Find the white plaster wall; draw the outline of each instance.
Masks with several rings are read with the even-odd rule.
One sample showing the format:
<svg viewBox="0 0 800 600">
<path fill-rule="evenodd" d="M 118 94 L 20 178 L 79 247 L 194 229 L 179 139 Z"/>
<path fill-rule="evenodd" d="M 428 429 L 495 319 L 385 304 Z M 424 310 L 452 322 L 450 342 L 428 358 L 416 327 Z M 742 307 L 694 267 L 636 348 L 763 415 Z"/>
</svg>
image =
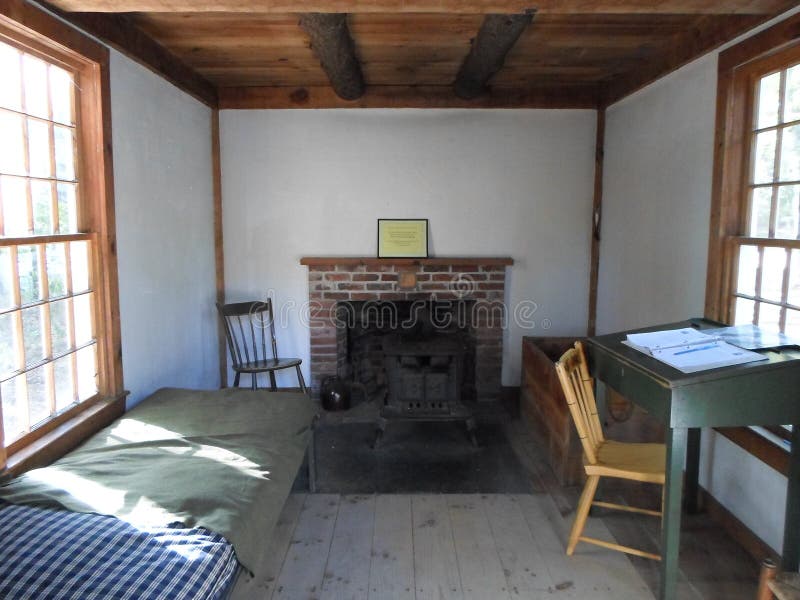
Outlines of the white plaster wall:
<svg viewBox="0 0 800 600">
<path fill-rule="evenodd" d="M 127 402 L 130 407 L 161 386 L 210 388 L 218 386 L 218 361 L 214 307 L 215 289 L 210 109 L 141 66 L 111 50 L 111 91 L 115 196 L 124 384 L 131 394 Z"/>
<path fill-rule="evenodd" d="M 271 288 L 288 315 L 278 333 L 280 353 L 302 357 L 308 374 L 308 334 L 299 317 L 299 306 L 308 301 L 307 270 L 297 262 L 303 255 L 376 255 L 376 220 L 380 217 L 429 218 L 432 256 L 510 255 L 517 262 L 509 269 L 507 301 L 512 306 L 524 300 L 536 302 L 535 330 L 512 326 L 505 334 L 503 384 L 519 385 L 521 335 L 584 335 L 587 313 L 590 211 L 593 184 L 595 111 L 504 110 L 407 110 L 291 110 L 221 111 L 221 147 L 226 293 L 229 301 L 262 296 Z M 281 385 L 296 385 L 290 374 L 284 374 Z M 548 331 L 541 326 L 546 319 L 552 324 Z"/>
<path fill-rule="evenodd" d="M 714 55 L 704 57 L 608 109 L 607 114 L 604 166 L 603 217 L 601 236 L 597 326 L 600 333 L 703 315 L 709 223 L 716 85 L 716 59 Z"/>
<path fill-rule="evenodd" d="M 607 111 L 602 231 L 597 324 L 601 333 L 703 316 L 709 234 L 718 51 L 697 60 L 614 105 Z M 712 430 L 703 431 L 700 482 L 712 495 L 754 532 L 777 551 L 782 547 L 786 478 Z M 796 8 L 781 18 L 797 12 Z"/>
</svg>

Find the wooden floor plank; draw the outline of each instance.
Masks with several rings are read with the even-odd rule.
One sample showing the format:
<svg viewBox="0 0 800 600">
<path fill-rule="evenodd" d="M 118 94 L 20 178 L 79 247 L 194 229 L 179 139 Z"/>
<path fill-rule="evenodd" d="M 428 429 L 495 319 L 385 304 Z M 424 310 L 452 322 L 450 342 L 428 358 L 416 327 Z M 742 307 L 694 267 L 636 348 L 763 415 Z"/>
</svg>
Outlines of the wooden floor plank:
<svg viewBox="0 0 800 600">
<path fill-rule="evenodd" d="M 534 494 L 530 495 L 513 495 L 525 518 L 536 545 L 543 558 L 543 564 L 553 583 L 553 590 L 558 593 L 556 597 L 560 598 L 581 599 L 586 590 L 581 589 L 579 574 L 573 569 L 574 565 L 565 554 L 565 544 L 566 538 L 560 524 L 561 518 L 559 513 L 556 519 L 552 514 L 548 515 L 542 505 L 548 497 L 546 494 Z"/>
<path fill-rule="evenodd" d="M 452 528 L 445 496 L 441 495 L 414 495 L 412 499 L 412 509 L 415 583 L 416 589 L 416 600 L 463 600 L 460 577 L 456 555 Z"/>
<path fill-rule="evenodd" d="M 503 568 L 497 553 L 481 495 L 471 494 L 447 495 L 447 504 L 453 531 L 456 552 L 464 597 L 467 600 L 510 599 Z"/>
<path fill-rule="evenodd" d="M 506 577 L 508 589 L 512 598 L 523 598 L 533 600 L 539 600 L 552 597 L 555 584 L 545 566 L 544 557 L 535 542 L 516 498 L 509 495 L 489 495 L 484 498 L 484 504 L 497 551 Z"/>
<path fill-rule="evenodd" d="M 370 567 L 375 511 L 375 495 L 350 495 L 341 498 L 320 596 L 321 600 L 362 600 L 368 597 Z"/>
<path fill-rule="evenodd" d="M 579 545 L 570 560 L 574 561 L 582 577 L 582 584 L 615 600 L 638 600 L 654 597 L 646 583 L 638 573 L 627 555 L 624 553 L 584 543 Z M 590 517 L 584 529 L 584 535 L 614 542 L 615 540 L 602 519 Z M 574 514 L 564 519 L 565 529 L 571 527 Z"/>
<path fill-rule="evenodd" d="M 566 542 L 574 514 L 562 516 L 558 507 L 548 494 L 528 496 L 517 496 L 537 543 L 544 553 L 551 576 L 557 581 L 562 580 L 556 587 L 569 592 L 569 597 L 617 600 L 637 600 L 654 597 L 646 583 L 639 575 L 625 554 L 586 544 L 579 544 L 573 556 L 567 557 L 565 553 Z M 614 540 L 601 520 L 590 518 L 587 522 L 585 533 L 590 536 Z"/>
<path fill-rule="evenodd" d="M 307 600 L 318 595 L 320 590 L 328 557 L 340 499 L 336 494 L 309 494 L 305 498 L 283 567 L 276 582 L 272 597 L 277 600 Z"/>
<path fill-rule="evenodd" d="M 372 555 L 369 582 L 369 600 L 414 600 L 414 577 L 413 544 L 411 521 L 411 497 L 407 495 L 380 495 L 376 497 L 374 528 L 372 543 Z"/>
<path fill-rule="evenodd" d="M 288 497 L 267 544 L 265 544 L 263 553 L 259 562 L 260 566 L 255 577 L 251 577 L 243 572 L 237 581 L 231 596 L 230 600 L 248 600 L 254 598 L 270 598 L 284 561 L 305 499 L 305 494 L 293 494 Z"/>
</svg>

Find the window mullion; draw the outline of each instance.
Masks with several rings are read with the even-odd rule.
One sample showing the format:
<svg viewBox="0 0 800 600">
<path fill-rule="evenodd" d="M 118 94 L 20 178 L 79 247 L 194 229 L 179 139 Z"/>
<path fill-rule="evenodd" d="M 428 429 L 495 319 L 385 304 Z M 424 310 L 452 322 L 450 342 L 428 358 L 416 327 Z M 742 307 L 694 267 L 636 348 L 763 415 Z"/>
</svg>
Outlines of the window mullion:
<svg viewBox="0 0 800 600">
<path fill-rule="evenodd" d="M 53 356 L 51 330 L 51 309 L 49 289 L 49 280 L 47 272 L 47 248 L 45 244 L 41 244 L 37 246 L 39 251 L 40 281 L 42 286 L 44 303 L 40 309 L 42 312 L 42 329 L 41 334 L 44 354 L 46 360 L 51 361 Z M 47 393 L 48 407 L 51 416 L 55 411 L 55 382 L 53 376 L 52 362 L 49 362 L 45 368 L 45 381 Z"/>
<path fill-rule="evenodd" d="M 23 336 L 23 327 L 21 305 L 21 294 L 19 280 L 18 253 L 17 247 L 12 246 L 10 251 L 11 259 L 13 298 L 16 309 L 12 314 L 14 322 L 14 335 L 16 363 L 16 369 L 21 374 L 13 378 L 13 383 L 16 387 L 15 394 L 17 401 L 16 412 L 22 416 L 22 432 L 30 431 L 29 406 L 27 388 L 27 378 L 24 372 L 26 360 Z"/>
<path fill-rule="evenodd" d="M 50 184 L 51 204 L 51 222 L 52 232 L 56 233 L 60 232 L 57 196 L 57 178 L 55 149 L 54 120 L 50 72 L 51 74 L 51 67 L 49 64 L 46 70 L 46 77 L 48 116 L 48 129 L 50 161 L 50 172 L 53 178 Z"/>
<path fill-rule="evenodd" d="M 756 277 L 754 293 L 756 298 L 761 297 L 761 291 L 763 270 L 764 254 L 764 246 L 758 246 L 758 265 L 756 271 Z M 758 324 L 760 316 L 760 302 L 756 301 L 754 305 L 753 324 Z"/>
<path fill-rule="evenodd" d="M 790 270 L 791 254 L 791 250 L 787 248 L 785 250 L 786 258 L 783 272 L 783 276 L 781 296 L 781 307 L 779 317 L 779 328 L 781 332 L 785 332 L 788 299 Z"/>
<path fill-rule="evenodd" d="M 72 276 L 71 243 L 65 244 L 65 255 L 66 269 L 65 271 L 67 299 L 67 323 L 68 343 L 71 351 L 70 358 L 70 366 L 72 377 L 72 400 L 77 401 L 79 397 L 78 393 L 77 364 L 77 359 L 75 350 L 76 346 L 76 340 L 74 314 L 74 304 Z"/>
<path fill-rule="evenodd" d="M 780 180 L 780 171 L 782 151 L 782 142 L 784 131 L 783 123 L 784 105 L 784 98 L 786 82 L 786 69 L 780 72 L 777 113 L 778 117 L 778 127 L 776 131 L 775 152 L 773 170 L 773 183 L 770 213 L 769 232 L 769 237 L 774 239 L 777 228 L 779 188 L 776 183 Z"/>
</svg>

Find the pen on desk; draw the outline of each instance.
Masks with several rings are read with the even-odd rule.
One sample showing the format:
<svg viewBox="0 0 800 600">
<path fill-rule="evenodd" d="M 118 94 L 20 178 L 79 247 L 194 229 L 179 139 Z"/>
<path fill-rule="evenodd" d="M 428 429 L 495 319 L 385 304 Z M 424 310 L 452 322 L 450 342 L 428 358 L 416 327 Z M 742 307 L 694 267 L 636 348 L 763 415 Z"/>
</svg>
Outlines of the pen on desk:
<svg viewBox="0 0 800 600">
<path fill-rule="evenodd" d="M 710 344 L 706 345 L 676 352 L 675 355 L 680 355 L 700 351 L 710 349 L 716 347 L 716 344 Z"/>
</svg>

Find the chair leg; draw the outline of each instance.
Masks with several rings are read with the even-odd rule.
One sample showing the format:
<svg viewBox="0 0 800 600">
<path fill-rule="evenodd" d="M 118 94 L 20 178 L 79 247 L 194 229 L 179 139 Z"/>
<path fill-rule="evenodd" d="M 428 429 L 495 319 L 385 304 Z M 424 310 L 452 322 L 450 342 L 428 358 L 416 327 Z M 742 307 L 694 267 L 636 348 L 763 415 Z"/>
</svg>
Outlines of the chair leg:
<svg viewBox="0 0 800 600">
<path fill-rule="evenodd" d="M 234 381 L 234 387 L 239 387 L 240 381 L 240 377 L 241 373 L 237 371 L 235 374 Z"/>
<path fill-rule="evenodd" d="M 255 391 L 256 389 L 257 391 L 257 373 L 253 372 L 251 375 L 251 389 Z"/>
<path fill-rule="evenodd" d="M 304 380 L 301 369 L 299 365 L 297 365 L 296 368 L 298 379 L 299 385 L 301 392 L 301 393 L 305 394 L 306 393 L 306 389 Z"/>
<path fill-rule="evenodd" d="M 271 391 L 277 391 L 276 379 L 274 371 L 269 371 L 270 387 Z"/>
<path fill-rule="evenodd" d="M 586 482 L 579 501 L 574 522 L 570 534 L 566 554 L 572 555 L 579 538 L 583 532 L 586 522 L 599 481 L 599 476 L 589 476 Z"/>
<path fill-rule="evenodd" d="M 773 600 L 774 596 L 769 587 L 769 581 L 776 578 L 777 572 L 777 565 L 771 559 L 767 558 L 762 562 L 761 567 L 757 592 L 756 596 L 756 600 Z"/>
</svg>

